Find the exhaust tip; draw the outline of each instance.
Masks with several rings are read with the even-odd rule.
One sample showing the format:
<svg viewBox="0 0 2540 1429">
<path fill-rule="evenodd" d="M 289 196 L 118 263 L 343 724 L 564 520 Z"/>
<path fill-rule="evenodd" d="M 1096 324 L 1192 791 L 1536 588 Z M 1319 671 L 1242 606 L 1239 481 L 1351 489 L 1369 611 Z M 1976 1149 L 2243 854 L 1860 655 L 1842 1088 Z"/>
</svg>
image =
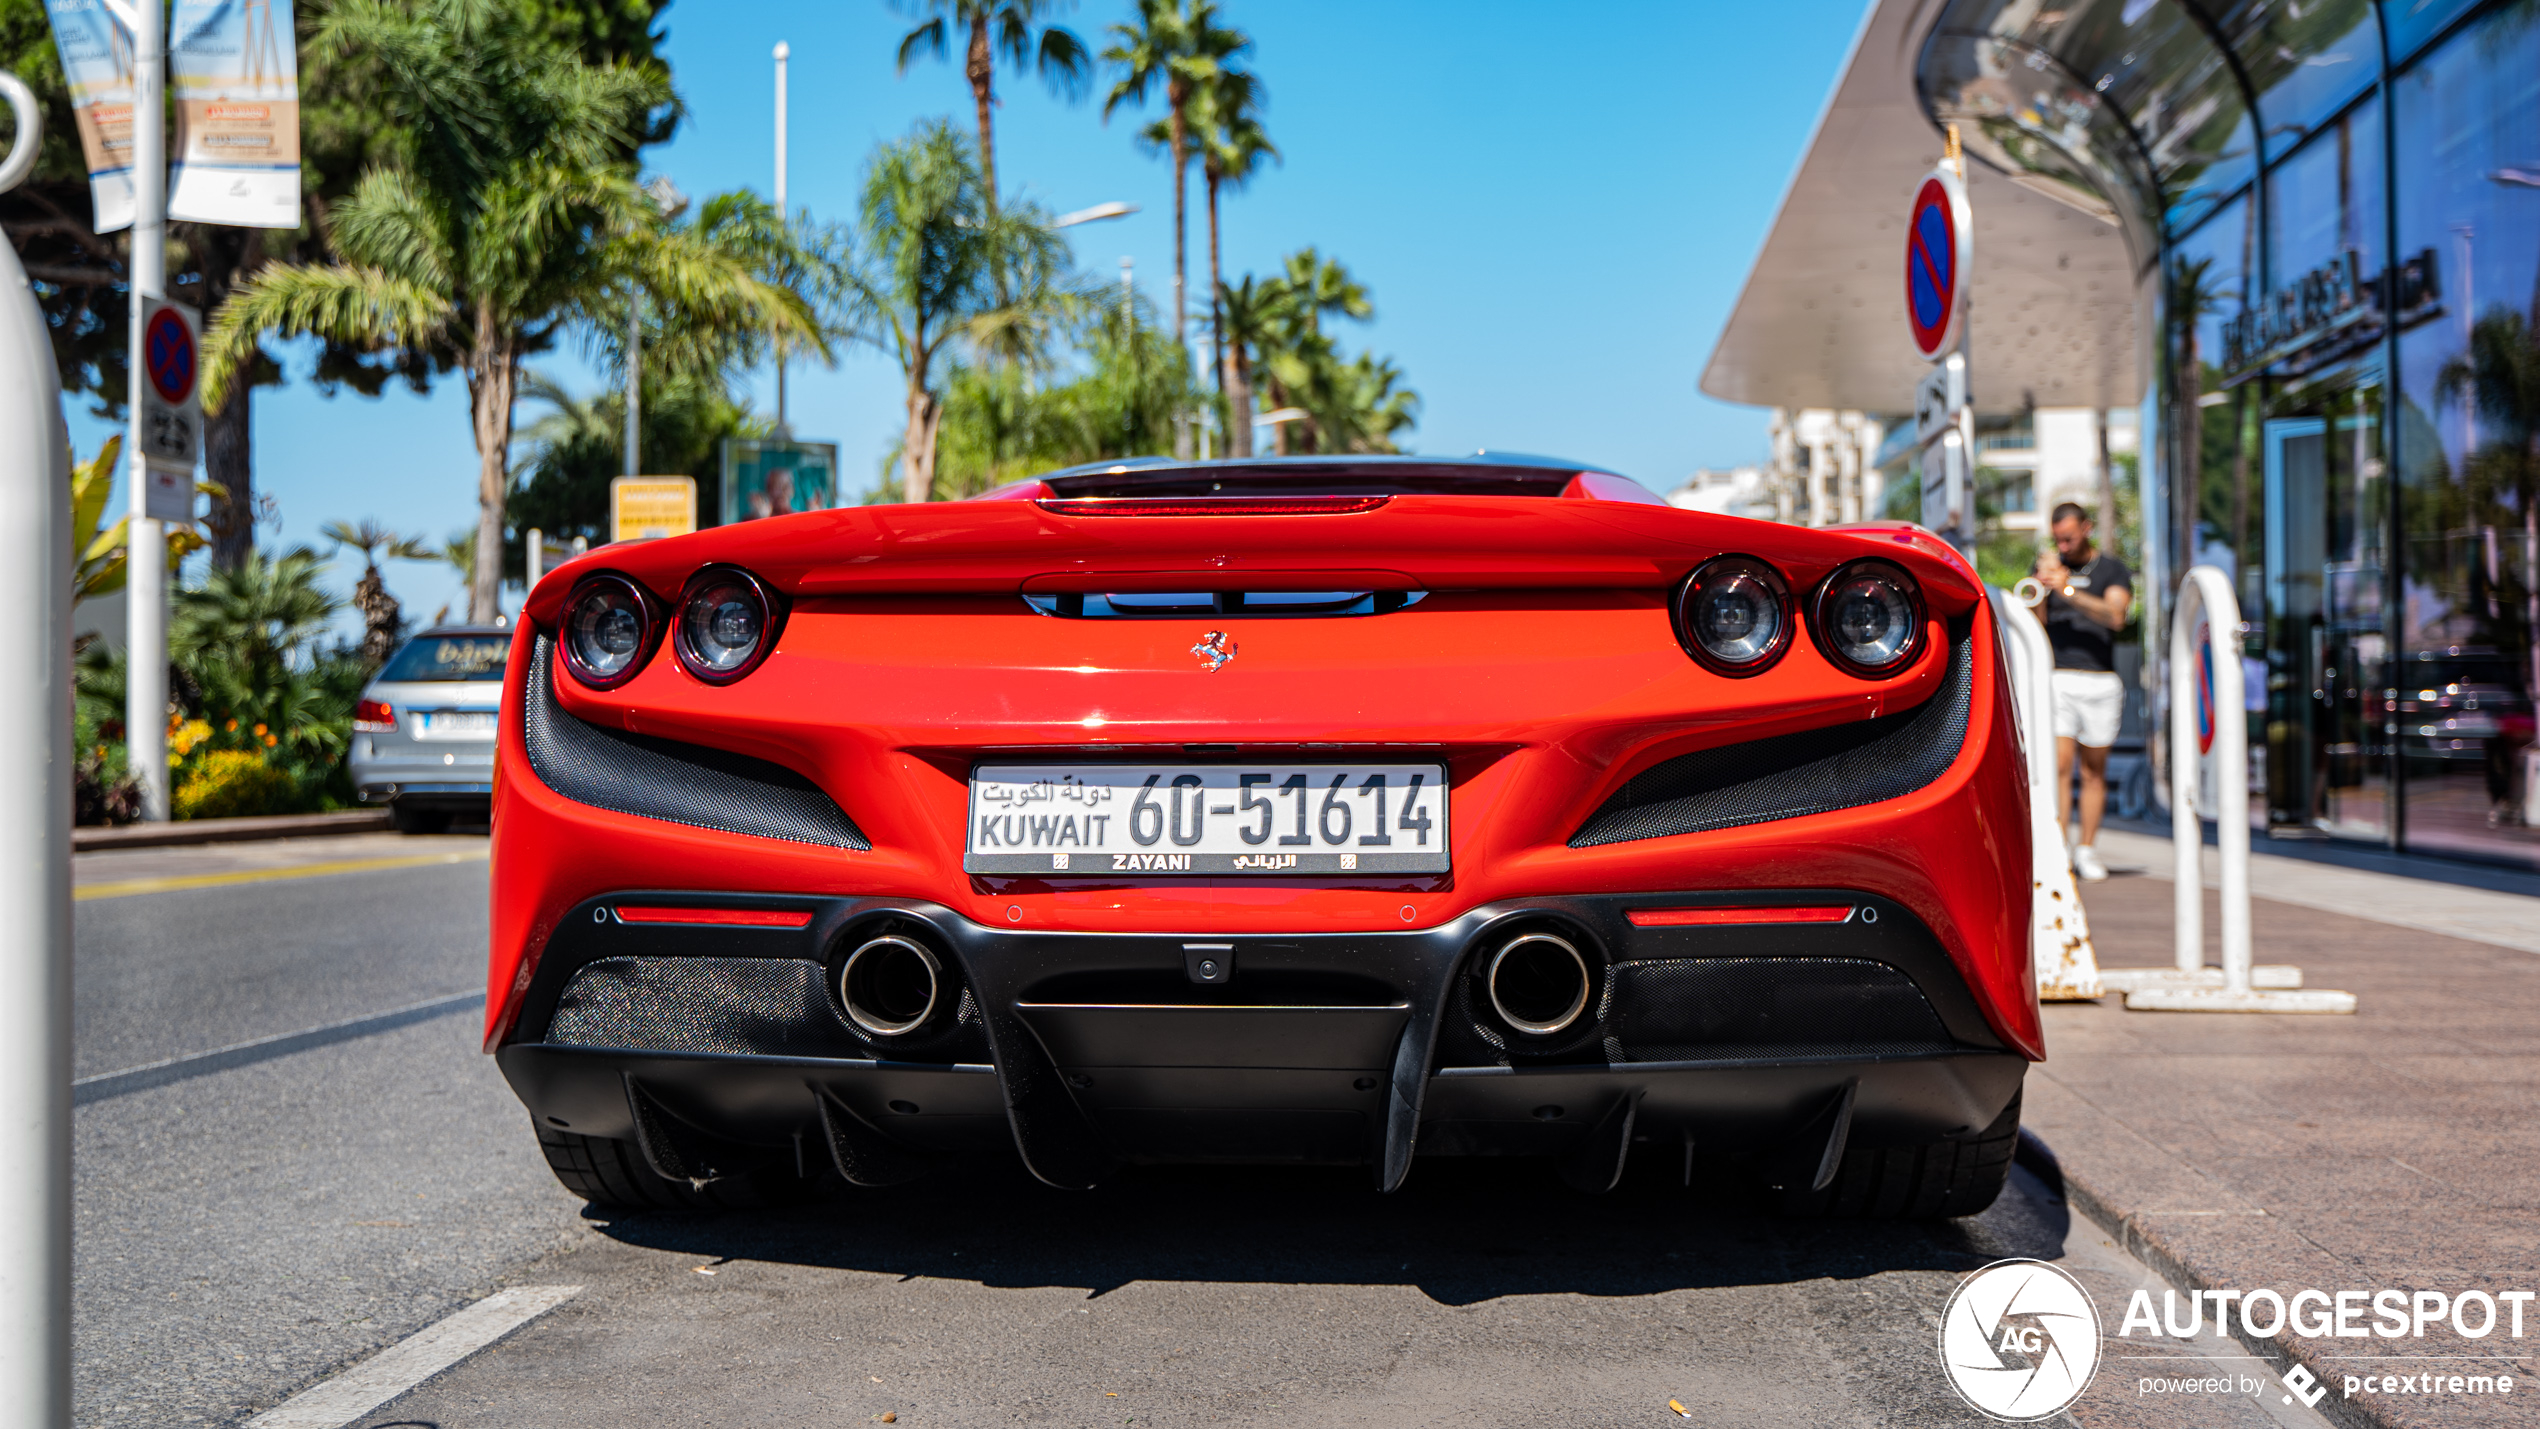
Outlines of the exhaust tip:
<svg viewBox="0 0 2540 1429">
<path fill-rule="evenodd" d="M 839 971 L 840 1000 L 850 1020 L 862 1031 L 877 1037 L 898 1037 L 918 1029 L 934 1015 L 944 986 L 942 966 L 936 955 L 921 943 L 899 935 L 885 935 L 868 940 L 849 953 Z"/>
<path fill-rule="evenodd" d="M 1493 1010 L 1513 1030 L 1542 1037 L 1559 1033 L 1574 1025 L 1587 1009 L 1594 981 L 1588 962 L 1575 943 L 1549 932 L 1529 932 L 1509 940 L 1492 955 L 1485 971 L 1485 984 Z"/>
</svg>

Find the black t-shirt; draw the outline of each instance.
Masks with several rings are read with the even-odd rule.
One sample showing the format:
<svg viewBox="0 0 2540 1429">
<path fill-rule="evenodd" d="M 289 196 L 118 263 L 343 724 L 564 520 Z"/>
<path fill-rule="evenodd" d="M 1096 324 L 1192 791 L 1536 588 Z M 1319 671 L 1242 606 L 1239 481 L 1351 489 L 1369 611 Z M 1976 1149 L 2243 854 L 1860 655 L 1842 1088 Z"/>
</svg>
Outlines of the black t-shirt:
<svg viewBox="0 0 2540 1429">
<path fill-rule="evenodd" d="M 2045 626 L 2055 657 L 2055 669 L 2113 672 L 2116 631 L 2082 614 L 2060 591 L 2050 591 L 2044 604 Z M 2070 583 L 2076 593 L 2104 597 L 2118 587 L 2131 591 L 2131 571 L 2121 559 L 2101 549 L 2087 565 L 2071 571 Z"/>
</svg>

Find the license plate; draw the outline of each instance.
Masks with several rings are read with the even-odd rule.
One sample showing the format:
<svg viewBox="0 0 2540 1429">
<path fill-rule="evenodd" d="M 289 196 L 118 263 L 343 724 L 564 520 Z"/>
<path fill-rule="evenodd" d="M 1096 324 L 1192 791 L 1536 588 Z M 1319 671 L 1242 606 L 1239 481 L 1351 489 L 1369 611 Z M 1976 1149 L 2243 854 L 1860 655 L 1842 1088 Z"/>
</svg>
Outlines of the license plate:
<svg viewBox="0 0 2540 1429">
<path fill-rule="evenodd" d="M 965 872 L 1088 875 L 1404 874 L 1449 872 L 1447 797 L 1443 764 L 1264 764 L 1246 765 L 1013 764 L 976 766 L 972 771 Z"/>
<path fill-rule="evenodd" d="M 424 738 L 492 738 L 496 732 L 496 717 L 493 711 L 426 711 L 420 713 L 418 735 Z"/>
</svg>

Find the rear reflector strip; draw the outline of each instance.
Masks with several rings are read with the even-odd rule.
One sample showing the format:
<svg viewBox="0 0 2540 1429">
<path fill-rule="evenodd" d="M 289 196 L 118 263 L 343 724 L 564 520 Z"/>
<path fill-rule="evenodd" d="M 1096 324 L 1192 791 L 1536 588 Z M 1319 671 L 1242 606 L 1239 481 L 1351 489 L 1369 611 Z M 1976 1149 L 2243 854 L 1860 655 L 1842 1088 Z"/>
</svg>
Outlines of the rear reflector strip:
<svg viewBox="0 0 2540 1429">
<path fill-rule="evenodd" d="M 1839 923 L 1847 921 L 1855 910 L 1849 906 L 1819 907 L 1747 907 L 1658 908 L 1629 910 L 1628 921 L 1638 927 L 1667 927 L 1758 924 Z"/>
<path fill-rule="evenodd" d="M 813 915 L 808 911 L 714 908 L 622 907 L 615 909 L 617 920 L 630 924 L 690 924 L 800 929 L 808 926 Z"/>
<path fill-rule="evenodd" d="M 1081 516 L 1145 517 L 1172 516 L 1253 516 L 1363 513 L 1386 505 L 1388 496 L 1279 497 L 1103 498 L 1040 499 L 1041 508 L 1054 514 Z"/>
</svg>

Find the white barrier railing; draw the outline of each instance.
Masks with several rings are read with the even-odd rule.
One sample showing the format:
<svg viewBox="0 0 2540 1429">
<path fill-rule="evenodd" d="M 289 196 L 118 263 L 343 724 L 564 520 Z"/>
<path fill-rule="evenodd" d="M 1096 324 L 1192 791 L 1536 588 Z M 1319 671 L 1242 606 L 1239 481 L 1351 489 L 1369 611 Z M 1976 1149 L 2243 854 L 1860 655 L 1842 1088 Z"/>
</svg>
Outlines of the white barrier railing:
<svg viewBox="0 0 2540 1429">
<path fill-rule="evenodd" d="M 2245 694 L 2239 642 L 2240 615 L 2231 580 L 2218 566 L 2198 565 L 2187 572 L 2179 589 L 2170 637 L 2170 759 L 2174 856 L 2176 955 L 2173 969 L 2103 969 L 2102 983 L 2127 994 L 2126 1007 L 2135 1010 L 2352 1013 L 2357 1002 L 2350 992 L 2301 988 L 2301 972 L 2293 966 L 2253 966 L 2249 880 L 2249 800 Z M 2203 846 L 2199 807 L 2199 782 L 2208 780 L 2218 832 L 2222 968 L 2208 968 L 2203 961 Z"/>
<path fill-rule="evenodd" d="M 2027 608 L 2036 602 L 1996 587 L 1990 593 L 2028 766 L 2033 857 L 2032 957 L 2041 1001 L 2089 1001 L 2104 995 L 2085 912 L 2072 878 L 2060 817 L 2051 686 L 2053 651 L 2042 626 Z"/>
</svg>

